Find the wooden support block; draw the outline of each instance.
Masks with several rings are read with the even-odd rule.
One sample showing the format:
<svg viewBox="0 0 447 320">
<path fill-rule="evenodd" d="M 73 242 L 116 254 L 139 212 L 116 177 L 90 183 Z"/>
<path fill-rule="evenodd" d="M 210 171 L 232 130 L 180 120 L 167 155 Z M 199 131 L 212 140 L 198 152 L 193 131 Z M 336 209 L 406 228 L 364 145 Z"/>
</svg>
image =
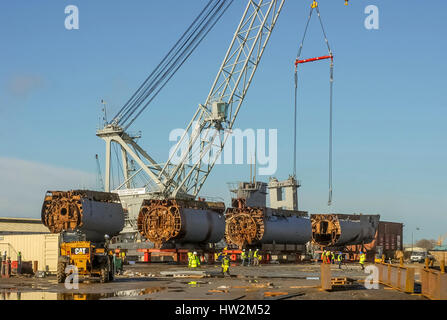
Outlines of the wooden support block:
<svg viewBox="0 0 447 320">
<path fill-rule="evenodd" d="M 321 264 L 321 268 L 320 270 L 321 274 L 320 276 L 321 284 L 321 288 L 324 290 L 332 290 L 331 277 L 331 271 L 330 267 L 332 267 L 328 264 Z"/>
</svg>

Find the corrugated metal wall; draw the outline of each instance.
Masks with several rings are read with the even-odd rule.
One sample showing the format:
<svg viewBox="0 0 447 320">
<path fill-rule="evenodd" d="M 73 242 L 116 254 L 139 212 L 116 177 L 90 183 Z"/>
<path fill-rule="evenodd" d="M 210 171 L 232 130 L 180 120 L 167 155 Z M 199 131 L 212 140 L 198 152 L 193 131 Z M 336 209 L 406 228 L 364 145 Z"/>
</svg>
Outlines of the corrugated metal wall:
<svg viewBox="0 0 447 320">
<path fill-rule="evenodd" d="M 1 298 L 8 300 L 58 300 L 58 293 L 38 291 L 30 292 L 11 292 L 7 291 L 3 293 L 2 294 Z"/>
<path fill-rule="evenodd" d="M 384 251 L 388 251 L 403 250 L 403 223 L 385 222 L 380 221 L 379 226 L 376 246 L 382 246 Z"/>
<path fill-rule="evenodd" d="M 7 250 L 7 255 L 10 256 L 12 261 L 17 260 L 17 253 L 20 251 L 22 255 L 22 261 L 38 261 L 38 270 L 43 271 L 47 270 L 51 272 L 57 272 L 57 264 L 59 253 L 59 234 L 40 234 L 38 235 L 10 235 L 0 236 L 0 250 L 2 253 Z"/>
</svg>

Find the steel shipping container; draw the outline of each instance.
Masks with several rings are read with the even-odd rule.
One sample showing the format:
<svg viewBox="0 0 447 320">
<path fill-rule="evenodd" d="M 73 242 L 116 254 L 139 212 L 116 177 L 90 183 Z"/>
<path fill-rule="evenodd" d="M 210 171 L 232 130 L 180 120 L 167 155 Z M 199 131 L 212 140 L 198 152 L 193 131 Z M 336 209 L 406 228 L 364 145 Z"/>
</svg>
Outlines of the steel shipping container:
<svg viewBox="0 0 447 320">
<path fill-rule="evenodd" d="M 41 271 L 57 272 L 57 265 L 59 254 L 59 234 L 31 234 L 29 235 L 8 235 L 0 236 L 0 250 L 2 254 L 5 250 L 12 261 L 16 261 L 18 252 L 21 252 L 22 257 L 22 261 L 38 261 L 38 270 Z"/>
</svg>

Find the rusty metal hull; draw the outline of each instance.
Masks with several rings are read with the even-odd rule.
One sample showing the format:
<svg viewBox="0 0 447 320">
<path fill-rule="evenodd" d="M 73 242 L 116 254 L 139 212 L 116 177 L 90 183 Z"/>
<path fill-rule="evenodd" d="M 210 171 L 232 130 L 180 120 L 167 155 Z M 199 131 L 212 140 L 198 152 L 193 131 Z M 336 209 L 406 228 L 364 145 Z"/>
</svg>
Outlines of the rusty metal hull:
<svg viewBox="0 0 447 320">
<path fill-rule="evenodd" d="M 312 238 L 313 242 L 323 247 L 335 247 L 351 245 L 367 244 L 372 242 L 375 238 L 375 237 L 379 223 L 380 215 L 353 215 L 331 214 L 315 214 L 311 215 L 312 229 Z"/>
<path fill-rule="evenodd" d="M 138 218 L 138 229 L 140 234 L 152 242 L 158 247 L 167 242 L 172 241 L 176 243 L 216 243 L 223 239 L 225 230 L 225 221 L 223 213 L 225 209 L 224 203 L 213 203 L 200 201 L 184 200 L 145 200 L 142 205 Z"/>
<path fill-rule="evenodd" d="M 47 226 L 52 233 L 59 233 L 65 231 L 72 231 L 77 230 L 85 234 L 88 241 L 99 242 L 103 241 L 106 234 L 111 237 L 118 235 L 124 226 L 124 213 L 121 204 L 117 195 L 109 193 L 81 190 L 74 190 L 72 191 L 51 191 L 47 192 L 42 208 L 41 220 L 44 225 Z"/>
<path fill-rule="evenodd" d="M 226 216 L 226 231 L 225 235 L 227 243 L 236 245 L 243 248 L 245 245 L 264 244 L 305 244 L 311 240 L 311 223 L 309 218 L 299 212 L 275 209 L 267 208 L 257 208 L 244 207 L 240 208 L 228 208 Z"/>
</svg>

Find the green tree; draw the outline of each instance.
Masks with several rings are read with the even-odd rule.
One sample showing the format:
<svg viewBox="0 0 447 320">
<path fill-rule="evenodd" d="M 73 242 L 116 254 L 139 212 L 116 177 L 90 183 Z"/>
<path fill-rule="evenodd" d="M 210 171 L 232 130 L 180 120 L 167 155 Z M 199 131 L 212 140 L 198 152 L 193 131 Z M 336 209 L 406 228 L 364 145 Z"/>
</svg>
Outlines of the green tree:
<svg viewBox="0 0 447 320">
<path fill-rule="evenodd" d="M 423 248 L 429 250 L 433 249 L 436 244 L 436 240 L 422 239 L 415 243 L 415 247 L 418 247 Z"/>
</svg>

